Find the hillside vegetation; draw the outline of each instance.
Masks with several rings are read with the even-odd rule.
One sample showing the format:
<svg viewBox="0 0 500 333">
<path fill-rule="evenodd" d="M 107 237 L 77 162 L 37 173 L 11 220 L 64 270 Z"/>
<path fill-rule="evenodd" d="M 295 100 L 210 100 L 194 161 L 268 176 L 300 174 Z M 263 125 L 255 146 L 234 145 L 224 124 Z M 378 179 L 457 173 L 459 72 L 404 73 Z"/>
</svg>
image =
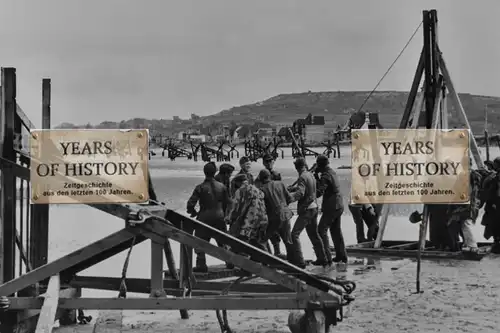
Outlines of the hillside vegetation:
<svg viewBox="0 0 500 333">
<path fill-rule="evenodd" d="M 325 117 L 327 130 L 333 130 L 336 126 L 345 124 L 351 115 L 359 109 L 370 92 L 356 91 L 339 91 L 337 92 L 310 92 L 286 94 L 281 94 L 257 103 L 233 107 L 213 115 L 181 120 L 151 119 L 138 118 L 116 122 L 107 121 L 93 126 L 89 124 L 82 126 L 67 123 L 61 124 L 60 128 L 90 127 L 103 128 L 136 128 L 140 127 L 153 128 L 168 135 L 190 127 L 195 123 L 209 125 L 228 123 L 233 121 L 237 124 L 251 124 L 257 121 L 271 125 L 279 123 L 290 124 L 296 119 L 306 117 L 309 113 Z M 484 108 L 488 106 L 489 130 L 497 133 L 500 129 L 500 111 L 500 98 L 467 94 L 460 94 L 460 98 L 474 133 L 479 135 L 484 129 Z M 378 112 L 381 124 L 386 128 L 397 128 L 408 97 L 408 92 L 380 91 L 373 94 L 361 111 Z M 448 98 L 448 107 L 452 113 L 450 120 L 450 125 L 460 127 L 464 125 L 457 123 L 452 101 Z"/>
</svg>

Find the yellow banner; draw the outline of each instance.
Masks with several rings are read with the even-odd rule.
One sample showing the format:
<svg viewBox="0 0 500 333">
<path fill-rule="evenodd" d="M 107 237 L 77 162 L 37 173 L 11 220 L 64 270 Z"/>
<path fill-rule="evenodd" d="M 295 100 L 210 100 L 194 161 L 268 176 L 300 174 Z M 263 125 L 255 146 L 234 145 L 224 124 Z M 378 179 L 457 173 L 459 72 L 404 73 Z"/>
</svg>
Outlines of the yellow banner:
<svg viewBox="0 0 500 333">
<path fill-rule="evenodd" d="M 140 203 L 148 200 L 148 151 L 149 147 L 148 130 L 78 130 L 32 130 L 30 142 L 31 164 L 32 202 L 36 204 L 70 204 L 109 203 Z"/>
<path fill-rule="evenodd" d="M 468 130 L 400 129 L 396 130 L 352 130 L 352 170 L 351 203 L 374 203 L 378 204 L 397 203 L 417 203 L 434 204 L 445 203 L 456 204 L 469 202 L 470 165 L 469 150 L 470 134 Z"/>
</svg>

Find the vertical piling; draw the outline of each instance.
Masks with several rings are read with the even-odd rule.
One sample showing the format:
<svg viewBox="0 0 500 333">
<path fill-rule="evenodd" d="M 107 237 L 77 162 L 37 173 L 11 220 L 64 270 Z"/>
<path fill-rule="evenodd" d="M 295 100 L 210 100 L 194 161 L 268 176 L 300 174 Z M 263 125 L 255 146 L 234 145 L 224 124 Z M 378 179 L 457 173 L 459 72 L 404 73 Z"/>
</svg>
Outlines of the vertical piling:
<svg viewBox="0 0 500 333">
<path fill-rule="evenodd" d="M 16 186 L 16 179 L 13 173 L 8 169 L 3 169 L 1 176 L 1 207 L 2 239 L 2 252 L 3 256 L 2 265 L 2 273 L 1 282 L 4 283 L 15 278 L 15 254 L 16 246 L 15 242 L 16 236 L 16 197 L 17 193 Z M 1 74 L 3 123 L 0 125 L 2 129 L 2 157 L 14 163 L 16 162 L 16 154 L 14 148 L 14 134 L 16 107 L 16 68 L 1 68 Z"/>
<path fill-rule="evenodd" d="M 37 268 L 47 263 L 48 257 L 49 220 L 49 205 L 43 205 L 39 204 L 35 205 L 31 204 L 31 209 L 32 215 L 30 221 L 30 228 L 32 235 L 36 235 L 36 237 L 30 237 L 30 259 L 34 268 Z M 50 129 L 51 125 L 51 79 L 42 79 L 42 129 Z"/>
</svg>

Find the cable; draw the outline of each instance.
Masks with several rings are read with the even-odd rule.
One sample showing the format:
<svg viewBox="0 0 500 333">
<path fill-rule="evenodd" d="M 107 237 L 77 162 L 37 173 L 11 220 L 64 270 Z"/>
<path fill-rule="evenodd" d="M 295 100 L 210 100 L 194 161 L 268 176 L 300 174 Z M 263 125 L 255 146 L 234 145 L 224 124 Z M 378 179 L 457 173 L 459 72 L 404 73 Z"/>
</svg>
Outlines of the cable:
<svg viewBox="0 0 500 333">
<path fill-rule="evenodd" d="M 362 104 L 359 108 L 357 112 L 357 113 L 360 112 L 370 98 L 377 89 L 382 82 L 392 69 L 404 52 L 411 42 L 422 25 L 423 21 L 422 20 L 413 33 L 400 52 L 396 58 L 392 63 L 384 74 L 373 89 L 365 99 Z"/>
</svg>

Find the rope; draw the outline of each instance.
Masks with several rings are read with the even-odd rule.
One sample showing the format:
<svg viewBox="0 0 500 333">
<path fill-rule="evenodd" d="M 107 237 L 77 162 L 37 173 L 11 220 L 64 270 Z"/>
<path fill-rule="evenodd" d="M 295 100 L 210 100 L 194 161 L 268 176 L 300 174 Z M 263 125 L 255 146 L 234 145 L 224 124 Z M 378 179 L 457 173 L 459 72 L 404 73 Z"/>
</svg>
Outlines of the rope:
<svg viewBox="0 0 500 333">
<path fill-rule="evenodd" d="M 396 58 L 392 63 L 384 74 L 373 89 L 365 99 L 362 104 L 359 108 L 357 112 L 360 112 L 370 98 L 377 89 L 382 82 L 389 73 L 400 58 L 411 42 L 422 25 L 423 21 L 422 20 L 413 33 L 400 52 Z"/>
<path fill-rule="evenodd" d="M 122 270 L 121 280 L 119 289 L 119 293 L 118 298 L 126 298 L 127 288 L 126 284 L 127 272 L 130 259 L 131 253 L 136 241 L 136 237 L 135 236 L 132 240 L 131 244 L 126 257 Z"/>
<path fill-rule="evenodd" d="M 216 310 L 216 314 L 221 330 L 222 333 L 232 333 L 232 330 L 230 329 L 228 320 L 227 315 L 227 310 L 222 310 L 222 315 L 220 311 L 221 310 Z M 240 277 L 237 279 L 231 282 L 226 288 L 222 290 L 221 295 L 226 295 L 228 294 L 231 287 L 239 283 L 246 282 L 256 278 L 257 276 L 251 275 L 253 276 L 246 276 Z"/>
</svg>

